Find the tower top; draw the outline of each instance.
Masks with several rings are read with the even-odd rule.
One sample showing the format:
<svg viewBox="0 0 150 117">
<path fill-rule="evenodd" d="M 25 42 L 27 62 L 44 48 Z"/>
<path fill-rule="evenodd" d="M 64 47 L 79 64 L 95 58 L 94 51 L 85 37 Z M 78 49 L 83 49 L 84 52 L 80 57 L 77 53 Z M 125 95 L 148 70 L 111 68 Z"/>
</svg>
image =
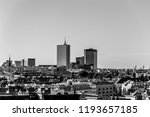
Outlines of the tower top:
<svg viewBox="0 0 150 117">
<path fill-rule="evenodd" d="M 64 45 L 66 45 L 66 37 L 65 35 L 64 41 Z"/>
<path fill-rule="evenodd" d="M 9 53 L 9 62 L 11 59 L 11 55 Z"/>
</svg>

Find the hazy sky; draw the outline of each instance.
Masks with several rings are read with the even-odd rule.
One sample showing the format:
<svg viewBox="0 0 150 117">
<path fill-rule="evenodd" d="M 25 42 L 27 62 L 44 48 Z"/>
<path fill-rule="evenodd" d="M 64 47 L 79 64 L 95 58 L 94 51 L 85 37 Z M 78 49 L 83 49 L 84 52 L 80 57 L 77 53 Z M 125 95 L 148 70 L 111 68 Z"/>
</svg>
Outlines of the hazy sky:
<svg viewBox="0 0 150 117">
<path fill-rule="evenodd" d="M 26 59 L 31 57 L 36 58 L 36 64 L 56 64 L 56 45 L 63 44 L 64 42 L 64 38 L 66 35 L 67 43 L 71 45 L 71 61 L 75 61 L 75 57 L 82 56 L 84 55 L 84 49 L 89 48 L 93 48 L 98 50 L 98 67 L 111 67 L 109 68 L 130 67 L 132 68 L 136 65 L 141 68 L 144 65 L 149 68 L 150 66 L 150 0 L 0 0 L 0 64 L 6 60 L 10 53 L 12 60 L 20 60 L 24 58 Z"/>
</svg>

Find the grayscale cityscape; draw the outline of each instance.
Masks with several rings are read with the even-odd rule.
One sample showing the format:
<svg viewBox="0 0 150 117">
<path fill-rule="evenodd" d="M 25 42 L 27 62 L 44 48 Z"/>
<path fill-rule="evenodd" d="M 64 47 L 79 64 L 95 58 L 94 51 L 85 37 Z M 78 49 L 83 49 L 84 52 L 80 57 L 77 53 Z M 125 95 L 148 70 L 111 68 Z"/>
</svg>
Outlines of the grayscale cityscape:
<svg viewBox="0 0 150 117">
<path fill-rule="evenodd" d="M 24 100 L 57 100 L 150 100 L 150 69 L 144 69 L 144 65 L 142 69 L 137 69 L 136 66 L 132 69 L 103 69 L 97 68 L 97 50 L 92 48 L 84 49 L 84 56 L 76 57 L 76 62 L 70 62 L 70 46 L 65 40 L 63 45 L 57 45 L 57 65 L 36 65 L 36 59 L 32 58 L 16 60 L 12 61 L 10 55 L 8 59 L 4 62 L 0 68 L 0 99 L 17 100 L 17 99 Z"/>
<path fill-rule="evenodd" d="M 0 3 L 0 100 L 150 100 L 150 48 L 149 44 L 150 34 L 150 6 L 149 8 L 150 1 L 146 0 L 127 0 L 123 1 L 117 0 L 29 0 L 1 0 Z"/>
</svg>

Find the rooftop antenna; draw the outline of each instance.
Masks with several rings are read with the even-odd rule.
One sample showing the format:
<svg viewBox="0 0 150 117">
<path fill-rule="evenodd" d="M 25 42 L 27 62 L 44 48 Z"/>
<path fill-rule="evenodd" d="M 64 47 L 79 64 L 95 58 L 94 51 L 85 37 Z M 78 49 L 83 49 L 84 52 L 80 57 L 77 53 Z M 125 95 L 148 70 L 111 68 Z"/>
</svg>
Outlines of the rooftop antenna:
<svg viewBox="0 0 150 117">
<path fill-rule="evenodd" d="M 65 35 L 64 41 L 64 45 L 66 45 L 66 37 Z"/>
<path fill-rule="evenodd" d="M 10 73 L 11 61 L 11 57 L 9 53 L 9 57 L 8 66 L 8 70 Z"/>
<path fill-rule="evenodd" d="M 9 53 L 9 60 L 11 60 L 10 57 L 11 59 L 11 55 Z"/>
<path fill-rule="evenodd" d="M 145 67 L 143 64 L 143 71 Z"/>
</svg>

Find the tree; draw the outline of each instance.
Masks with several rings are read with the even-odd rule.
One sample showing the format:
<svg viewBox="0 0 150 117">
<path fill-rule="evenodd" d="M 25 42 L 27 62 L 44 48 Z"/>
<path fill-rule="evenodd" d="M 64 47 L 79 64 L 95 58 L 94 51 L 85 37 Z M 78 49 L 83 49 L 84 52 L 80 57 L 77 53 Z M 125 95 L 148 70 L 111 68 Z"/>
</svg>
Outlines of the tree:
<svg viewBox="0 0 150 117">
<path fill-rule="evenodd" d="M 88 76 L 89 73 L 86 71 L 81 71 L 80 73 L 79 71 L 79 76 L 83 77 L 83 78 Z"/>
</svg>

